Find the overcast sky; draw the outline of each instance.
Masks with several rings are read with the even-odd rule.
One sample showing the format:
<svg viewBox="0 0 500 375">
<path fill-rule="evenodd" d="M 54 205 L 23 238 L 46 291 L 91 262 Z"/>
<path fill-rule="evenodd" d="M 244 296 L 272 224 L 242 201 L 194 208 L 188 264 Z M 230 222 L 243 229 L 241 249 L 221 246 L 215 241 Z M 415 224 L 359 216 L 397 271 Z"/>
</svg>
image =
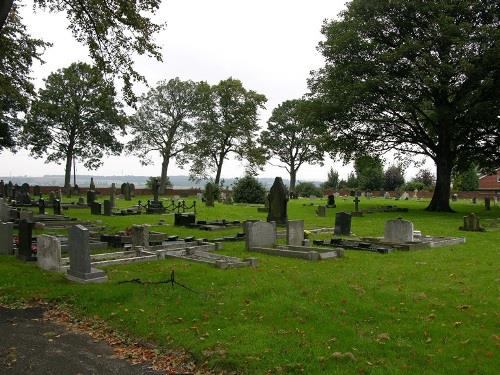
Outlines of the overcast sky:
<svg viewBox="0 0 500 375">
<path fill-rule="evenodd" d="M 167 28 L 155 38 L 163 50 L 163 63 L 144 57 L 136 58 L 136 67 L 152 86 L 160 80 L 178 77 L 197 81 L 204 80 L 214 84 L 229 77 L 240 79 L 245 87 L 263 94 L 268 98 L 267 109 L 260 113 L 261 124 L 264 128 L 272 110 L 283 101 L 300 97 L 308 91 L 306 82 L 310 71 L 323 66 L 323 60 L 316 48 L 322 37 L 320 31 L 323 20 L 335 18 L 345 6 L 345 0 L 251 0 L 164 0 L 155 20 L 167 23 Z M 34 66 L 33 74 L 37 87 L 43 86 L 43 78 L 57 69 L 65 67 L 76 61 L 88 61 L 87 49 L 76 42 L 67 28 L 67 21 L 63 14 L 33 13 L 31 1 L 23 1 L 26 5 L 22 11 L 24 21 L 32 35 L 54 44 L 43 56 L 47 64 Z M 0 175 L 6 176 L 64 174 L 63 165 L 45 164 L 43 159 L 33 159 L 23 150 L 14 155 L 7 152 L 0 154 Z M 83 166 L 77 164 L 77 174 L 110 175 L 160 175 L 160 158 L 154 157 L 155 165 L 143 167 L 137 158 L 130 156 L 107 157 L 102 167 L 92 172 L 85 170 Z M 325 180 L 329 167 L 334 166 L 344 178 L 350 169 L 327 158 L 324 167 L 304 165 L 298 174 L 298 180 Z M 231 160 L 224 163 L 222 177 L 240 177 L 244 171 L 240 162 Z M 260 176 L 287 176 L 284 169 L 268 165 Z M 171 164 L 168 175 L 187 175 L 188 170 L 182 170 Z M 137 94 L 146 88 L 137 86 Z"/>
</svg>

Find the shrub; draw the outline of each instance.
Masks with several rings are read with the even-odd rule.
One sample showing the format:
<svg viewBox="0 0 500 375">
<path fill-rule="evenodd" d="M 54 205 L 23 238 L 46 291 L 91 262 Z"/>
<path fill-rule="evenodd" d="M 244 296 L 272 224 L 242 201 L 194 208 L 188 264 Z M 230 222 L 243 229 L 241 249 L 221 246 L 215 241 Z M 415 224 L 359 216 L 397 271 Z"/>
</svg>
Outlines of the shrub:
<svg viewBox="0 0 500 375">
<path fill-rule="evenodd" d="M 321 189 L 311 182 L 299 182 L 295 187 L 295 192 L 300 196 L 305 197 L 309 197 L 310 195 L 314 195 L 319 197 L 323 195 Z"/>
<path fill-rule="evenodd" d="M 254 176 L 246 175 L 235 182 L 233 186 L 233 198 L 235 202 L 240 203 L 264 203 L 266 195 L 266 191 L 264 187 Z"/>
</svg>

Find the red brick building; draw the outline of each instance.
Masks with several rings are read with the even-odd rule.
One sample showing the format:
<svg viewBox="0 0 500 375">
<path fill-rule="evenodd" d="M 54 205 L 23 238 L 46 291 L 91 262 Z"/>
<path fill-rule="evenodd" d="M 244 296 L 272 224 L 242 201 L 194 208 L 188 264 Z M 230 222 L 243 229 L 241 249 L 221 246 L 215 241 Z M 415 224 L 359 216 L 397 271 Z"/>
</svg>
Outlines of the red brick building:
<svg viewBox="0 0 500 375">
<path fill-rule="evenodd" d="M 484 190 L 500 192 L 500 168 L 498 168 L 495 173 L 488 175 L 481 176 L 479 179 L 479 190 Z"/>
</svg>

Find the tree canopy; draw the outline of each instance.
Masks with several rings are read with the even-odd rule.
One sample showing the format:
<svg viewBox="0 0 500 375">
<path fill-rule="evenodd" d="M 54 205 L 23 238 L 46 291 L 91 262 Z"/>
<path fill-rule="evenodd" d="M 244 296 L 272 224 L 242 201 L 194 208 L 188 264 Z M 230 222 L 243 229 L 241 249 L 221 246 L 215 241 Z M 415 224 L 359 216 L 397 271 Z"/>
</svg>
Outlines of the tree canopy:
<svg viewBox="0 0 500 375">
<path fill-rule="evenodd" d="M 200 83 L 198 90 L 199 96 L 198 115 L 195 133 L 195 145 L 191 150 L 193 162 L 191 168 L 191 175 L 198 177 L 207 177 L 208 173 L 215 172 L 214 183 L 219 185 L 223 163 L 231 153 L 241 160 L 246 158 L 252 166 L 263 162 L 262 154 L 255 141 L 257 133 L 260 128 L 258 122 L 258 110 L 264 108 L 264 104 L 267 100 L 265 96 L 254 91 L 245 89 L 240 80 L 229 78 L 212 86 L 205 82 Z"/>
<path fill-rule="evenodd" d="M 47 155 L 47 162 L 65 162 L 65 188 L 68 193 L 70 186 L 71 167 L 74 159 L 80 159 L 88 169 L 94 169 L 101 165 L 104 154 L 119 154 L 123 148 L 114 135 L 117 130 L 124 130 L 126 118 L 121 108 L 121 104 L 115 100 L 115 90 L 112 82 L 106 81 L 97 67 L 93 67 L 84 63 L 74 63 L 49 75 L 45 82 L 45 88 L 38 90 L 38 98 L 33 102 L 26 122 L 23 128 L 21 139 L 33 156 L 40 157 Z"/>
<path fill-rule="evenodd" d="M 272 111 L 272 115 L 268 121 L 268 128 L 261 133 L 260 142 L 263 147 L 266 151 L 268 158 L 276 157 L 282 165 L 279 166 L 287 170 L 290 176 L 290 192 L 295 192 L 296 177 L 299 169 L 304 163 L 314 164 L 323 162 L 322 139 L 314 127 L 315 112 L 311 108 L 312 103 L 305 100 L 289 100 L 282 103 Z"/>
<path fill-rule="evenodd" d="M 322 115 L 328 128 L 334 154 L 341 154 L 348 158 L 361 150 L 368 152 L 381 152 L 392 149 L 411 155 L 421 154 L 429 157 L 435 161 L 437 179 L 433 197 L 427 210 L 449 211 L 450 182 L 452 170 L 462 170 L 472 162 L 481 167 L 494 168 L 500 159 L 500 42 L 500 2 L 485 0 L 443 1 L 438 0 L 418 1 L 407 0 L 393 1 L 352 0 L 338 20 L 325 22 L 322 31 L 326 39 L 318 48 L 326 59 L 325 66 L 313 74 L 310 84 L 313 96 L 323 103 Z"/>
<path fill-rule="evenodd" d="M 162 158 L 162 163 L 160 180 L 160 194 L 165 192 L 169 162 L 172 158 L 176 159 L 178 165 L 182 165 L 186 162 L 185 154 L 192 139 L 193 141 L 194 123 L 197 107 L 197 85 L 191 81 L 182 81 L 178 78 L 160 82 L 158 85 L 140 98 L 138 110 L 130 120 L 130 132 L 134 137 L 127 145 L 127 149 L 139 157 L 143 166 L 151 163 L 151 153 L 158 152 Z"/>
</svg>

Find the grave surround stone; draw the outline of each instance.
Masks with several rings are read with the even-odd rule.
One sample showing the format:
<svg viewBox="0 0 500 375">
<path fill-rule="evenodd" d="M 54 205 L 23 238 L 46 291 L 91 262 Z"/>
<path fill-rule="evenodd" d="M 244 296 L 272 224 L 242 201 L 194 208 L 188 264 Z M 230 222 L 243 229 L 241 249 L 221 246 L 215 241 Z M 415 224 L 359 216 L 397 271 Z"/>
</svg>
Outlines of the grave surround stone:
<svg viewBox="0 0 500 375">
<path fill-rule="evenodd" d="M 56 237 L 48 235 L 39 235 L 37 238 L 37 265 L 41 268 L 50 271 L 61 271 L 61 241 Z"/>
<path fill-rule="evenodd" d="M 0 223 L 0 255 L 14 255 L 13 242 L 13 227 L 14 223 L 10 222 Z"/>
<path fill-rule="evenodd" d="M 401 219 L 396 219 L 394 220 L 390 220 L 385 223 L 384 232 L 384 241 L 391 242 L 405 243 L 406 242 L 414 242 L 414 232 L 413 223 L 409 221 Z"/>
<path fill-rule="evenodd" d="M 286 240 L 287 245 L 296 246 L 302 246 L 304 239 L 304 220 L 289 220 L 287 223 L 287 228 L 286 233 L 287 242 Z"/>
</svg>

